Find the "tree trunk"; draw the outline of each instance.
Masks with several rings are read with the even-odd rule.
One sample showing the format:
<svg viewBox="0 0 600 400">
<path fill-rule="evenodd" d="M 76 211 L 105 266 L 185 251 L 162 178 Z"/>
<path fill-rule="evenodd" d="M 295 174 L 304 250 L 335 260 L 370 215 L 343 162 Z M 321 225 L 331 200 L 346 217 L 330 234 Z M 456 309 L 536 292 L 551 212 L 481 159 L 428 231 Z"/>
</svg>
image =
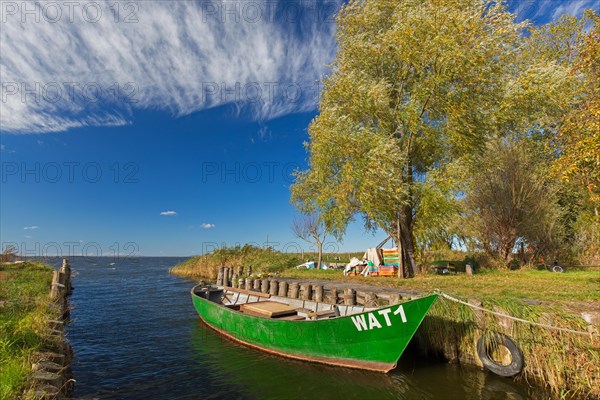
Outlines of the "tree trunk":
<svg viewBox="0 0 600 400">
<path fill-rule="evenodd" d="M 321 269 L 322 260 L 322 256 L 323 250 L 322 252 L 323 244 L 323 243 L 319 241 L 316 242 L 317 246 L 318 255 L 317 260 L 317 264 L 316 268 L 319 269 Z"/>
<path fill-rule="evenodd" d="M 413 220 L 413 210 L 411 206 L 406 206 L 402 208 L 400 222 L 401 241 L 404 265 L 404 278 L 414 276 L 416 269 L 416 262 L 414 256 Z"/>
</svg>

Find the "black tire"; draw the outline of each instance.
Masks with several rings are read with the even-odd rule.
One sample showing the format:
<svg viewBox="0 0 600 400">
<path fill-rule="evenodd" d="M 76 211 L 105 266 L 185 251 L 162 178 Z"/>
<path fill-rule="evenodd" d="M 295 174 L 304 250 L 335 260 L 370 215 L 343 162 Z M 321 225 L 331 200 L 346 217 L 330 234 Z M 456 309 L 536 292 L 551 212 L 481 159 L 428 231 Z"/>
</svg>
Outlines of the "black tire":
<svg viewBox="0 0 600 400">
<path fill-rule="evenodd" d="M 477 343 L 477 352 L 480 359 L 485 368 L 494 373 L 500 376 L 507 377 L 512 377 L 519 374 L 523 369 L 524 364 L 523 360 L 523 356 L 521 351 L 513 340 L 509 336 L 498 333 L 492 333 L 482 336 Z M 491 356 L 489 343 L 496 343 L 507 348 L 511 355 L 511 363 L 508 365 L 503 365 L 496 362 Z"/>
<path fill-rule="evenodd" d="M 552 272 L 563 273 L 564 273 L 564 269 L 563 267 L 559 265 L 556 265 L 552 267 Z"/>
</svg>

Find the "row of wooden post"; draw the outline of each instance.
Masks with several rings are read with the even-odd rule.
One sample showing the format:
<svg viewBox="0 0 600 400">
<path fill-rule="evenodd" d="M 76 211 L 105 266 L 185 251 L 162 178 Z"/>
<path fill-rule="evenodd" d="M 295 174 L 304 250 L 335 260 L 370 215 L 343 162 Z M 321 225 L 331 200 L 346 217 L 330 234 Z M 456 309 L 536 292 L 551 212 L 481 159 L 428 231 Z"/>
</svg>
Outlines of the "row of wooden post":
<svg viewBox="0 0 600 400">
<path fill-rule="evenodd" d="M 349 288 L 344 289 L 343 292 L 338 292 L 337 286 L 326 289 L 323 285 L 315 285 L 307 283 L 288 282 L 284 280 L 279 280 L 271 278 L 254 279 L 249 277 L 242 278 L 244 268 L 239 266 L 235 272 L 233 268 L 225 267 L 221 267 L 218 272 L 217 285 L 221 286 L 225 286 L 269 294 L 273 296 L 287 297 L 295 299 L 309 300 L 334 304 L 356 305 L 360 304 L 370 307 L 387 304 L 398 304 L 401 298 L 399 294 L 378 295 L 374 292 L 359 292 L 360 296 L 357 293 L 355 289 Z"/>
<path fill-rule="evenodd" d="M 30 376 L 31 385 L 24 397 L 39 399 L 57 399 L 70 398 L 73 388 L 74 381 L 72 377 L 71 364 L 73 353 L 71 346 L 65 338 L 65 325 L 68 319 L 69 311 L 67 298 L 72 293 L 71 270 L 68 260 L 63 259 L 62 266 L 57 270 L 53 270 L 50 296 L 52 303 L 48 306 L 60 311 L 60 319 L 48 321 L 50 334 L 48 339 L 40 350 L 33 353 L 31 358 L 32 362 L 32 372 Z"/>
</svg>

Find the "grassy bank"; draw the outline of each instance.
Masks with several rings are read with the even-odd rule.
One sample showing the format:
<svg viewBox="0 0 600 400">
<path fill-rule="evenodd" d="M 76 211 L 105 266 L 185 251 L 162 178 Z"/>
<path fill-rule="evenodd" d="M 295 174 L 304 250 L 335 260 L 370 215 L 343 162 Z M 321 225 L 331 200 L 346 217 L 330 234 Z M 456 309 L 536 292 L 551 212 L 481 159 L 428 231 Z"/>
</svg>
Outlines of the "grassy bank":
<svg viewBox="0 0 600 400">
<path fill-rule="evenodd" d="M 28 376 L 31 372 L 31 363 L 30 358 L 33 352 L 42 348 L 48 337 L 49 333 L 48 320 L 59 318 L 48 308 L 49 294 L 52 276 L 52 267 L 39 263 L 28 262 L 20 264 L 0 264 L 0 399 L 16 399 L 26 386 Z"/>
<path fill-rule="evenodd" d="M 476 350 L 477 341 L 486 332 L 500 332 L 510 336 L 522 351 L 525 363 L 523 372 L 517 379 L 536 383 L 546 387 L 557 398 L 600 398 L 600 339 L 553 330 L 503 318 L 487 313 L 478 312 L 469 307 L 440 298 L 432 308 L 417 334 L 419 345 L 425 353 L 440 355 L 454 362 L 481 365 Z M 484 307 L 523 319 L 583 331 L 587 330 L 583 320 L 560 306 L 551 304 L 532 306 L 515 299 L 499 298 L 501 299 L 482 301 Z M 501 360 L 501 356 L 494 359 Z"/>
</svg>

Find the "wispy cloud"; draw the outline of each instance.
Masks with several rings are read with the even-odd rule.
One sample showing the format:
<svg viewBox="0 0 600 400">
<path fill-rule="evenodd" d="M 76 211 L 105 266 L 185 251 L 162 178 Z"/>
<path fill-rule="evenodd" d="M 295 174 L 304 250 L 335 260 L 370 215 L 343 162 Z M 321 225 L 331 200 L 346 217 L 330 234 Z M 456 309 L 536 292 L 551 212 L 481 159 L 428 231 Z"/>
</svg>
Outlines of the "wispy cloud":
<svg viewBox="0 0 600 400">
<path fill-rule="evenodd" d="M 35 226 L 27 226 L 22 229 L 26 230 L 35 230 L 39 229 L 39 227 L 34 225 Z"/>
<path fill-rule="evenodd" d="M 215 227 L 215 224 L 207 223 L 203 223 L 201 226 L 202 228 L 207 229 L 211 229 Z"/>
<path fill-rule="evenodd" d="M 563 14 L 578 16 L 587 8 L 598 10 L 600 9 L 600 3 L 596 0 L 508 0 L 509 9 L 517 15 L 517 19 L 521 21 L 527 19 L 534 21 L 545 22 L 558 19 Z"/>
<path fill-rule="evenodd" d="M 236 104 L 236 111 L 256 120 L 266 120 L 290 113 L 314 110 L 317 104 L 317 82 L 333 58 L 336 50 L 334 17 L 340 0 L 326 1 L 282 0 L 235 1 L 213 0 L 209 2 L 175 1 L 148 1 L 128 2 L 96 1 L 93 8 L 101 8 L 101 17 L 96 21 L 94 10 L 83 12 L 81 5 L 73 13 L 61 8 L 62 15 L 56 22 L 56 10 L 50 8 L 44 15 L 43 3 L 28 1 L 10 3 L 17 9 L 4 13 L 0 35 L 0 68 L 3 87 L 3 110 L 0 121 L 4 131 L 18 133 L 62 131 L 79 126 L 117 126 L 131 123 L 134 109 L 162 109 L 179 116 L 229 103 Z M 25 14 L 24 10 L 38 9 L 37 23 L 35 13 Z M 62 7 L 62 2 L 55 2 L 52 7 Z M 120 13 L 115 13 L 115 4 L 120 6 Z"/>
<path fill-rule="evenodd" d="M 168 211 L 164 211 L 160 212 L 160 215 L 165 216 L 174 216 L 178 214 L 174 211 L 170 210 Z"/>
</svg>

